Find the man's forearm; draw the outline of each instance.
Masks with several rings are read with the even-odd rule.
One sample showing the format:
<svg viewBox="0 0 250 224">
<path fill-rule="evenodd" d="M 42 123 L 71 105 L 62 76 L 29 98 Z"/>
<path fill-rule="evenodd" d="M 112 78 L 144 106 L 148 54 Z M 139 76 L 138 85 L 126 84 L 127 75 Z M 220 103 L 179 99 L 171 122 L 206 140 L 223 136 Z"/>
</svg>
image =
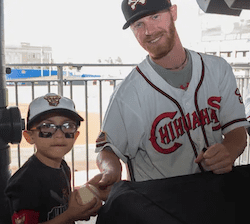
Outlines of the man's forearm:
<svg viewBox="0 0 250 224">
<path fill-rule="evenodd" d="M 102 172 L 106 172 L 118 174 L 121 178 L 122 167 L 119 159 L 113 151 L 108 147 L 99 152 L 99 153 L 97 157 L 97 165 L 100 171 Z"/>
<path fill-rule="evenodd" d="M 228 150 L 231 156 L 231 158 L 233 162 L 242 154 L 244 150 L 247 145 L 247 138 L 246 131 L 245 127 L 241 127 L 233 130 L 226 134 L 224 139 L 222 143 Z"/>
</svg>

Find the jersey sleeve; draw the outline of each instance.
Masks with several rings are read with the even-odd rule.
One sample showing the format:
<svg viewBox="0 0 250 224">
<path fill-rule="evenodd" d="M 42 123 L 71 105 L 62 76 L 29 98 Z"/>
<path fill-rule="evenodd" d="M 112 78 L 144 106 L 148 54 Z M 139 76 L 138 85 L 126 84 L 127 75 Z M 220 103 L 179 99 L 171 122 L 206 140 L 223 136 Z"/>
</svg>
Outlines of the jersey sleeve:
<svg viewBox="0 0 250 224">
<path fill-rule="evenodd" d="M 132 91 L 126 91 L 126 95 L 125 99 L 120 97 L 115 94 L 111 99 L 105 115 L 104 121 L 102 126 L 102 130 L 97 140 L 96 148 L 96 152 L 100 152 L 104 147 L 108 146 L 112 149 L 115 154 L 126 163 L 127 161 L 127 157 L 134 158 L 139 147 L 143 133 L 143 124 L 141 116 L 140 118 L 141 111 L 140 104 L 138 98 L 134 96 L 137 95 Z"/>
<path fill-rule="evenodd" d="M 38 209 L 40 198 L 40 194 L 37 192 L 41 192 L 40 188 L 40 184 L 35 180 L 37 178 L 34 178 L 26 173 L 21 173 L 19 172 L 15 174 L 17 175 L 12 176 L 7 187 L 5 192 L 8 198 L 10 206 L 11 212 L 12 215 L 14 212 L 18 212 L 21 210 L 31 210 L 38 211 Z"/>
<path fill-rule="evenodd" d="M 39 212 L 37 212 L 33 210 L 20 210 L 19 212 L 15 212 L 12 217 L 12 224 L 18 224 L 16 223 L 27 224 L 38 224 L 39 222 L 39 214 L 40 216 Z"/>
<path fill-rule="evenodd" d="M 220 65 L 225 68 L 221 78 L 219 88 L 222 96 L 221 101 L 220 116 L 221 126 L 223 134 L 225 134 L 236 128 L 244 126 L 246 127 L 249 126 L 249 121 L 248 123 L 246 119 L 245 108 L 241 94 L 238 87 L 237 86 L 236 80 L 231 67 L 223 58 L 223 63 Z"/>
</svg>

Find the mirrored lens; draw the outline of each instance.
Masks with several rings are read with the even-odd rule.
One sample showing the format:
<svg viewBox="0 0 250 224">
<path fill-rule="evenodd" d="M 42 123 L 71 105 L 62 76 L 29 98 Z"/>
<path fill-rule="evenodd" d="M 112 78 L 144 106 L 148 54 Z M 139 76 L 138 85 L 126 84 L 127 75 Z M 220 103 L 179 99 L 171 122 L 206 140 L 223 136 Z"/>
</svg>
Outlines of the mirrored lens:
<svg viewBox="0 0 250 224">
<path fill-rule="evenodd" d="M 48 123 L 44 123 L 42 124 L 37 128 L 39 128 L 41 132 L 46 133 L 50 133 L 54 134 L 57 128 L 54 124 Z"/>
<path fill-rule="evenodd" d="M 65 133 L 75 133 L 77 129 L 77 127 L 75 123 L 72 123 L 68 122 L 70 123 L 65 123 L 61 126 L 61 130 Z"/>
<path fill-rule="evenodd" d="M 58 125 L 58 126 L 52 123 L 44 123 L 37 127 L 39 130 L 40 128 L 40 132 L 45 133 L 49 133 L 54 134 L 57 130 L 58 129 L 62 129 L 60 130 L 64 133 L 75 133 L 77 129 L 77 125 L 75 123 L 67 122 L 62 125 Z"/>
</svg>

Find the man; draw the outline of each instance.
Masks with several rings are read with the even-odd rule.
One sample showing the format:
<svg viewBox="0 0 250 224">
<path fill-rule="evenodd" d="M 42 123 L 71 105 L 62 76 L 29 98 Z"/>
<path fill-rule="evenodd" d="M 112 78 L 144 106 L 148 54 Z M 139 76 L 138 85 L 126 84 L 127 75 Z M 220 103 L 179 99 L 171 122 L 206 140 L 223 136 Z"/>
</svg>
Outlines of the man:
<svg viewBox="0 0 250 224">
<path fill-rule="evenodd" d="M 110 186 L 121 179 L 121 165 L 119 159 L 125 162 L 131 161 L 136 181 L 142 181 L 165 178 L 196 173 L 208 170 L 216 174 L 223 174 L 231 171 L 235 160 L 243 152 L 246 145 L 246 132 L 245 127 L 249 125 L 246 119 L 243 102 L 230 65 L 222 58 L 201 54 L 185 49 L 182 45 L 176 30 L 174 23 L 177 19 L 177 6 L 171 4 L 170 0 L 123 0 L 122 9 L 127 22 L 122 29 L 130 27 L 139 43 L 149 54 L 125 79 L 112 95 L 105 117 L 100 135 L 97 140 L 96 152 L 98 152 L 97 163 L 101 173 L 93 179 L 100 188 L 106 189 L 106 197 Z"/>
</svg>

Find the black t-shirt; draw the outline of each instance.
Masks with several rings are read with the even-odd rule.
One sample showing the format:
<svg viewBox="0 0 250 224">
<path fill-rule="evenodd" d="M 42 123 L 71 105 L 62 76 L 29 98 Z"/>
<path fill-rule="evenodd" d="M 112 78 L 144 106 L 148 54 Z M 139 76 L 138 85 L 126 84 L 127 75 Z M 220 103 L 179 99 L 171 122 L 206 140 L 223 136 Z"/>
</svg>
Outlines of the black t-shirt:
<svg viewBox="0 0 250 224">
<path fill-rule="evenodd" d="M 10 179 L 7 186 L 6 190 L 6 194 L 9 200 L 11 209 L 11 214 L 18 211 L 23 209 L 36 211 L 40 213 L 39 222 L 44 222 L 50 220 L 63 213 L 68 207 L 68 203 L 70 195 L 71 190 L 70 181 L 70 169 L 67 164 L 64 160 L 62 160 L 61 167 L 57 169 L 49 167 L 44 164 L 34 155 L 29 158 L 29 159 Z"/>
</svg>

